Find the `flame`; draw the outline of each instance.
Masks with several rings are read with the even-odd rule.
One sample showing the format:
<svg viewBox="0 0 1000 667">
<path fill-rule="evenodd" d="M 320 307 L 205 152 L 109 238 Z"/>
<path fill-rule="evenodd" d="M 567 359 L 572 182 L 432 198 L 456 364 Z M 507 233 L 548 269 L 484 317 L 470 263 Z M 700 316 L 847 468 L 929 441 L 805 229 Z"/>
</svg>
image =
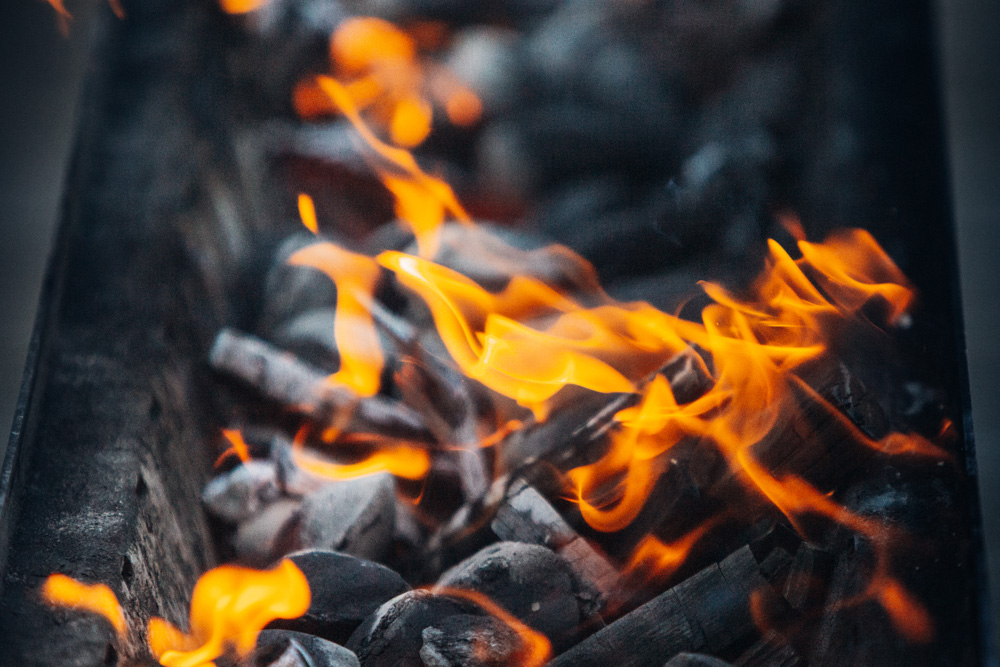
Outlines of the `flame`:
<svg viewBox="0 0 1000 667">
<path fill-rule="evenodd" d="M 297 618 L 307 611 L 311 597 L 307 579 L 292 561 L 284 559 L 271 570 L 259 571 L 233 566 L 222 566 L 209 571 L 200 578 L 193 591 L 189 622 L 191 631 L 184 633 L 163 619 L 151 619 L 148 626 L 148 642 L 151 651 L 164 667 L 199 667 L 213 665 L 212 661 L 232 649 L 241 657 L 253 650 L 258 633 L 272 620 Z"/>
<path fill-rule="evenodd" d="M 443 105 L 448 118 L 457 125 L 467 126 L 476 122 L 482 114 L 482 104 L 474 93 L 442 67 L 433 63 L 421 54 L 419 45 L 438 46 L 443 42 L 441 25 L 432 30 L 425 25 L 405 31 L 384 20 L 370 17 L 353 17 L 339 24 L 330 41 L 330 57 L 332 65 L 354 108 L 365 111 L 381 126 L 388 130 L 390 138 L 397 146 L 414 147 L 422 143 L 432 131 L 433 103 Z M 328 113 L 343 112 L 343 105 L 323 99 L 312 84 L 299 84 L 294 96 L 295 107 L 301 116 L 309 118 Z M 231 2 L 245 2 L 251 0 L 227 0 Z"/>
<path fill-rule="evenodd" d="M 310 196 L 304 193 L 300 193 L 298 199 L 298 208 L 301 221 L 306 228 L 314 234 L 318 234 L 318 221 L 314 201 Z"/>
<path fill-rule="evenodd" d="M 370 310 L 372 295 L 379 279 L 379 268 L 371 258 L 347 251 L 331 243 L 321 242 L 307 247 L 295 253 L 288 261 L 292 265 L 307 266 L 320 270 L 333 280 L 337 288 L 337 302 L 334 334 L 340 356 L 340 369 L 328 379 L 332 382 L 352 388 L 359 396 L 372 396 L 378 392 L 384 359 Z"/>
<path fill-rule="evenodd" d="M 629 562 L 625 569 L 626 574 L 640 576 L 649 581 L 662 581 L 668 578 L 684 564 L 693 548 L 714 526 L 715 521 L 707 521 L 683 536 L 668 543 L 662 541 L 649 534 L 641 540 L 633 552 Z"/>
<path fill-rule="evenodd" d="M 231 456 L 237 456 L 242 462 L 246 463 L 251 459 L 248 448 L 240 431 L 233 429 L 223 429 L 223 435 L 230 443 L 230 447 L 225 450 L 218 458 L 215 463 L 216 468 L 225 460 Z"/>
<path fill-rule="evenodd" d="M 214 660 L 233 649 L 241 658 L 253 650 L 259 632 L 274 619 L 291 619 L 303 615 L 309 607 L 311 595 L 306 578 L 292 561 L 285 559 L 271 570 L 261 571 L 232 566 L 222 566 L 209 571 L 200 577 L 193 591 L 189 621 L 190 631 L 184 632 L 162 618 L 150 618 L 147 628 L 147 640 L 152 653 L 164 667 L 215 667 Z M 104 584 L 84 584 L 62 574 L 51 574 L 42 587 L 42 599 L 54 606 L 90 611 L 107 618 L 123 642 L 127 634 L 127 626 L 122 609 L 114 593 Z"/>
<path fill-rule="evenodd" d="M 334 463 L 322 458 L 309 454 L 299 442 L 293 446 L 293 459 L 297 465 L 308 472 L 332 480 L 345 480 L 385 472 L 404 479 L 421 480 L 430 469 L 430 458 L 426 450 L 407 446 L 392 446 L 379 450 L 359 462 L 347 464 Z"/>
<path fill-rule="evenodd" d="M 521 667 L 540 667 L 546 663 L 551 655 L 551 644 L 547 637 L 531 628 L 483 594 L 472 590 L 443 586 L 437 586 L 432 589 L 435 594 L 465 599 L 483 608 L 486 612 L 500 620 L 517 633 L 524 645 L 525 649 L 517 664 Z"/>
<path fill-rule="evenodd" d="M 257 10 L 268 4 L 269 0 L 220 0 L 220 5 L 224 12 L 231 14 L 246 14 Z"/>
<path fill-rule="evenodd" d="M 127 627 L 123 611 L 115 595 L 108 586 L 101 584 L 85 584 L 62 574 L 51 574 L 42 587 L 42 597 L 49 605 L 93 612 L 107 619 L 112 625 L 121 640 L 127 636 Z"/>
<path fill-rule="evenodd" d="M 348 88 L 331 77 L 321 76 L 316 79 L 319 88 L 353 125 L 359 136 L 386 166 L 377 168 L 383 182 L 396 199 L 396 212 L 402 221 L 409 225 L 416 237 L 421 256 L 430 257 L 437 253 L 439 229 L 448 214 L 462 224 L 471 225 L 471 219 L 459 202 L 450 186 L 442 180 L 429 175 L 422 170 L 411 153 L 398 147 L 388 145 L 377 137 L 363 120 Z"/>
</svg>

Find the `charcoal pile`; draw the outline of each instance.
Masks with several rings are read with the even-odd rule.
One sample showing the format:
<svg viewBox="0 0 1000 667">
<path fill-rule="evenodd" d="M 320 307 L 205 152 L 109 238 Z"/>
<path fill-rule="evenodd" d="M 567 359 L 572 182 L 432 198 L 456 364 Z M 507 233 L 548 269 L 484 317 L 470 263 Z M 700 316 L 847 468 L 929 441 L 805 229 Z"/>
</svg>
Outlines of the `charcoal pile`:
<svg viewBox="0 0 1000 667">
<path fill-rule="evenodd" d="M 917 290 L 873 236 L 863 229 L 834 230 L 875 196 L 851 169 L 862 162 L 861 136 L 817 100 L 833 75 L 828 52 L 832 9 L 796 0 L 692 0 L 620 2 L 605 0 L 273 0 L 263 3 L 223 2 L 233 139 L 243 214 L 271 222 L 245 262 L 236 319 L 217 333 L 207 357 L 222 409 L 214 475 L 201 494 L 223 557 L 239 566 L 300 575 L 309 593 L 254 619 L 260 633 L 234 643 L 239 664 L 260 667 L 478 667 L 513 665 L 676 667 L 795 667 L 852 664 L 941 664 L 920 550 L 945 538 L 953 511 L 943 490 L 957 478 L 951 431 L 937 391 L 911 372 L 900 342 L 913 327 Z M 152 651 L 164 665 L 183 664 L 171 639 Z M 815 203 L 832 187 L 845 202 L 835 212 Z"/>
</svg>

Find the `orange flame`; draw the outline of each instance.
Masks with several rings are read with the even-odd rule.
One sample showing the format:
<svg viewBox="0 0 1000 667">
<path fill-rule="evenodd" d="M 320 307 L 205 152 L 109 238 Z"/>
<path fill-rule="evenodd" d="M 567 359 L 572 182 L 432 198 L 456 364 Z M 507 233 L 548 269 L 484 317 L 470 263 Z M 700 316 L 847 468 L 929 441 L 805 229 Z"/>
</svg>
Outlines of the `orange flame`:
<svg viewBox="0 0 1000 667">
<path fill-rule="evenodd" d="M 240 431 L 233 429 L 223 429 L 223 436 L 230 442 L 231 446 L 222 453 L 215 462 L 216 468 L 225 460 L 231 456 L 236 455 L 242 462 L 246 463 L 251 459 L 248 448 Z"/>
<path fill-rule="evenodd" d="M 301 221 L 306 228 L 314 234 L 318 234 L 318 223 L 315 205 L 312 198 L 308 195 L 304 193 L 300 193 L 298 199 L 298 207 Z"/>
<path fill-rule="evenodd" d="M 547 637 L 531 628 L 483 594 L 472 590 L 442 586 L 437 586 L 432 589 L 435 594 L 466 599 L 479 606 L 491 615 L 499 619 L 516 632 L 526 647 L 523 655 L 518 662 L 519 667 L 540 667 L 546 663 L 551 655 L 551 644 Z"/>
<path fill-rule="evenodd" d="M 42 589 L 42 597 L 49 605 L 92 612 L 104 617 L 111 623 L 120 639 L 124 639 L 127 634 L 127 627 L 124 615 L 116 597 L 109 587 L 103 584 L 84 584 L 62 574 L 52 574 L 47 579 Z"/>
<path fill-rule="evenodd" d="M 333 78 L 321 76 L 317 78 L 318 87 L 352 124 L 364 142 L 387 167 L 378 169 L 383 182 L 396 199 L 396 212 L 402 221 L 409 225 L 416 236 L 421 256 L 431 257 L 437 252 L 439 228 L 448 214 L 461 223 L 471 225 L 471 219 L 458 201 L 449 185 L 442 180 L 429 175 L 422 170 L 411 153 L 403 149 L 389 145 L 379 139 L 363 120 L 348 88 Z"/>
<path fill-rule="evenodd" d="M 292 561 L 285 559 L 271 570 L 259 571 L 233 566 L 221 566 L 201 575 L 193 591 L 189 621 L 190 632 L 184 632 L 163 619 L 154 617 L 148 621 L 147 638 L 150 650 L 164 667 L 215 667 L 214 660 L 234 649 L 239 656 L 244 656 L 254 649 L 258 633 L 274 619 L 291 619 L 303 615 L 309 607 L 311 595 L 306 578 Z M 84 584 L 61 574 L 53 574 L 48 577 L 42 589 L 43 600 L 54 606 L 90 611 L 108 619 L 122 641 L 127 636 L 127 626 L 120 604 L 112 591 L 104 584 Z"/>
<path fill-rule="evenodd" d="M 184 633 L 164 619 L 150 619 L 148 627 L 148 642 L 151 651 L 164 667 L 199 667 L 213 665 L 213 660 L 231 650 L 243 657 L 253 650 L 259 632 L 272 620 L 297 618 L 308 610 L 311 597 L 307 579 L 292 561 L 284 559 L 271 570 L 259 571 L 233 566 L 222 566 L 209 571 L 200 578 L 193 591 L 189 622 L 191 631 Z"/>
<path fill-rule="evenodd" d="M 482 113 L 482 105 L 476 95 L 443 68 L 422 57 L 418 45 L 419 41 L 440 43 L 441 39 L 421 40 L 416 27 L 412 33 L 403 30 L 384 20 L 370 17 L 355 17 L 342 22 L 331 37 L 330 56 L 335 70 L 342 79 L 352 107 L 368 111 L 374 120 L 387 129 L 392 140 L 397 146 L 414 147 L 423 142 L 430 133 L 433 116 L 433 102 L 443 105 L 449 120 L 458 125 L 470 125 L 476 122 Z M 298 113 L 306 118 L 332 112 L 343 112 L 343 106 L 317 96 L 315 88 L 309 84 L 301 84 L 296 90 L 294 99 Z"/>
<path fill-rule="evenodd" d="M 348 464 L 335 463 L 307 453 L 299 442 L 293 446 L 293 459 L 298 466 L 310 473 L 332 480 L 345 480 L 385 472 L 404 479 L 421 480 L 430 469 L 430 457 L 425 450 L 407 446 L 393 446 L 379 450 L 359 462 Z"/>
<path fill-rule="evenodd" d="M 224 12 L 231 14 L 246 14 L 257 10 L 268 4 L 269 0 L 220 0 L 220 5 Z"/>
<path fill-rule="evenodd" d="M 295 253 L 288 261 L 291 265 L 308 266 L 320 270 L 333 280 L 337 288 L 337 302 L 334 334 L 340 356 L 340 369 L 330 377 L 330 381 L 349 387 L 361 396 L 372 396 L 378 392 L 384 359 L 370 310 L 370 302 L 379 278 L 379 268 L 371 258 L 347 251 L 331 243 L 317 243 Z"/>
</svg>

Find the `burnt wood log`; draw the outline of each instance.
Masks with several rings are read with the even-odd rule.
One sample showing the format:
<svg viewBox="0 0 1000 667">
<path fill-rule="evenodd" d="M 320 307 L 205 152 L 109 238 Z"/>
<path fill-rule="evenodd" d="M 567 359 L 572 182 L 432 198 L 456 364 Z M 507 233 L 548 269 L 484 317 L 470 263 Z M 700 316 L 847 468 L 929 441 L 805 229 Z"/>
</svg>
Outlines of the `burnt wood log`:
<svg viewBox="0 0 1000 667">
<path fill-rule="evenodd" d="M 753 633 L 755 628 L 750 608 L 752 595 L 766 590 L 768 585 L 759 572 L 759 567 L 750 547 L 744 547 L 717 564 L 712 565 L 602 629 L 556 658 L 550 663 L 551 667 L 606 667 L 609 663 L 626 667 L 661 667 L 667 660 L 681 652 L 705 651 L 719 653 Z"/>
</svg>

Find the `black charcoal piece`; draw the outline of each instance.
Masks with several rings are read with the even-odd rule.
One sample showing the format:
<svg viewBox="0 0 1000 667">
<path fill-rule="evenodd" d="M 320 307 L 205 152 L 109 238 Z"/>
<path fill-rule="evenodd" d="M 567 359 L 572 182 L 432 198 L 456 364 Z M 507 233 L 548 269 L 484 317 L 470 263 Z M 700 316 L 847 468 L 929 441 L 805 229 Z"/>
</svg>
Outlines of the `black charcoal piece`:
<svg viewBox="0 0 1000 667">
<path fill-rule="evenodd" d="M 304 633 L 281 629 L 266 629 L 258 635 L 255 652 L 246 667 L 359 667 L 358 658 L 349 650 L 335 643 Z"/>
<path fill-rule="evenodd" d="M 269 627 L 301 631 L 343 644 L 357 627 L 382 604 L 408 590 L 409 586 L 396 572 L 382 565 L 344 554 L 325 550 L 307 550 L 288 556 L 300 569 L 308 580 L 311 593 L 310 607 L 305 614 L 295 619 L 275 620 Z"/>
<path fill-rule="evenodd" d="M 203 490 L 202 499 L 207 510 L 215 516 L 227 522 L 238 523 L 256 515 L 266 506 L 276 500 L 280 494 L 277 470 L 272 462 L 251 460 L 216 477 L 207 484 Z"/>
<path fill-rule="evenodd" d="M 588 584 L 582 581 L 566 560 L 546 547 L 518 542 L 502 542 L 486 547 L 444 573 L 438 580 L 438 587 L 471 590 L 485 595 L 520 620 L 547 636 L 556 646 L 565 645 L 580 625 L 597 612 L 599 593 Z"/>
<path fill-rule="evenodd" d="M 484 615 L 483 609 L 471 602 L 446 596 L 437 595 L 425 590 L 415 590 L 403 594 L 383 604 L 363 622 L 351 636 L 346 644 L 358 657 L 363 667 L 425 667 L 419 654 L 423 644 L 423 630 L 438 625 L 447 617 L 458 615 Z"/>
<path fill-rule="evenodd" d="M 426 667 L 503 667 L 522 663 L 529 648 L 527 644 L 513 628 L 498 618 L 489 616 L 455 615 L 443 619 L 432 627 L 425 628 L 422 633 L 423 644 L 418 654 Z"/>
<path fill-rule="evenodd" d="M 379 559 L 390 546 L 394 530 L 396 500 L 394 478 L 386 472 L 348 480 L 333 482 L 306 497 L 302 503 L 299 532 L 299 543 L 302 548 L 311 548 L 335 550 L 362 558 Z"/>
</svg>

